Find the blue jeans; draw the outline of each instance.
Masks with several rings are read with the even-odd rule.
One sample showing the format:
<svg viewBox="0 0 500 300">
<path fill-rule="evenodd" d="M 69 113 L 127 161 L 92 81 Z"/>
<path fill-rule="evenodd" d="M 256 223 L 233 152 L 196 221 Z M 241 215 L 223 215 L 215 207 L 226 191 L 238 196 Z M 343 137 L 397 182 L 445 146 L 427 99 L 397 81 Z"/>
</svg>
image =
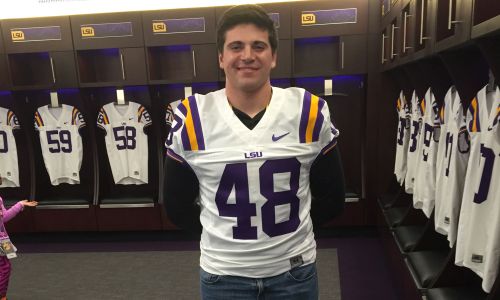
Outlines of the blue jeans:
<svg viewBox="0 0 500 300">
<path fill-rule="evenodd" d="M 316 267 L 315 263 L 304 266 L 296 267 L 285 273 L 276 276 L 264 278 L 252 278 L 211 274 L 200 268 L 200 275 L 201 297 L 204 300 L 278 300 L 318 300 L 318 283 Z"/>
</svg>

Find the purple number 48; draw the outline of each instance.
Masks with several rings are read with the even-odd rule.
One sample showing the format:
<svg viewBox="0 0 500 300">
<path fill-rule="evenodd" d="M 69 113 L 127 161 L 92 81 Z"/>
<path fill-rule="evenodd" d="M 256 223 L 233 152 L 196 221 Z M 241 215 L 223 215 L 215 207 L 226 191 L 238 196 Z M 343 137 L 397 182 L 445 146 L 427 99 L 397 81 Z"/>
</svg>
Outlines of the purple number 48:
<svg viewBox="0 0 500 300">
<path fill-rule="evenodd" d="M 300 162 L 295 158 L 269 160 L 263 163 L 259 170 L 260 193 L 266 200 L 265 204 L 261 207 L 262 231 L 271 237 L 282 235 L 295 231 L 300 224 L 299 211 L 300 201 L 297 194 L 299 188 L 300 170 Z M 247 163 L 227 164 L 222 175 L 216 195 L 215 200 L 220 216 L 233 217 L 237 218 L 237 226 L 233 226 L 233 239 L 257 239 L 257 227 L 251 225 L 251 217 L 257 215 L 256 204 L 250 202 Z M 290 173 L 289 189 L 276 191 L 274 179 L 274 175 L 280 173 Z M 288 220 L 276 223 L 276 207 L 280 205 L 289 205 L 289 216 Z M 234 186 L 235 193 L 235 203 L 227 203 Z"/>
</svg>

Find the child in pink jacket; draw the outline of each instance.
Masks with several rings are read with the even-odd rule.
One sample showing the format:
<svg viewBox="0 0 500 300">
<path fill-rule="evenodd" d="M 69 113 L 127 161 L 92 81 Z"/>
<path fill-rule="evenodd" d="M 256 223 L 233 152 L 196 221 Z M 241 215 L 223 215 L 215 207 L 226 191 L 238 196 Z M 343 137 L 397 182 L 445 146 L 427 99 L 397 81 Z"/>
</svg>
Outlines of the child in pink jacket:
<svg viewBox="0 0 500 300">
<path fill-rule="evenodd" d="M 5 228 L 4 224 L 21 212 L 25 206 L 36 206 L 38 203 L 34 201 L 23 200 L 18 202 L 7 210 L 4 206 L 2 198 L 0 196 L 0 204 L 1 208 L 0 217 L 0 300 L 6 300 L 6 297 L 9 280 L 11 269 L 11 264 L 9 260 L 11 258 L 16 257 L 15 253 L 16 249 L 10 240 L 7 232 Z"/>
</svg>

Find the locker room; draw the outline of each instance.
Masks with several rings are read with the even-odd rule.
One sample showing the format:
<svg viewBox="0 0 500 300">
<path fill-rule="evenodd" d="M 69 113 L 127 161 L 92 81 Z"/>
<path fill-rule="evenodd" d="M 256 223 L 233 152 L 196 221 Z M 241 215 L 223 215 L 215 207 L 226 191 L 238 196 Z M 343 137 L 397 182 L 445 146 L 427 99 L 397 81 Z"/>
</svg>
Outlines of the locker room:
<svg viewBox="0 0 500 300">
<path fill-rule="evenodd" d="M 25 0 L 0 4 L 0 196 L 4 204 L 2 234 L 15 245 L 14 259 L 1 245 L 0 258 L 5 255 L 12 267 L 7 299 L 200 299 L 200 234 L 180 228 L 168 213 L 165 175 L 169 134 L 179 101 L 225 88 L 226 76 L 220 65 L 216 40 L 217 24 L 232 5 L 252 3 L 262 6 L 275 25 L 279 42 L 276 65 L 270 73 L 271 86 L 283 89 L 299 86 L 327 104 L 331 123 L 339 132 L 336 146 L 342 163 L 345 194 L 342 213 L 314 226 L 319 299 L 366 300 L 453 300 L 500 299 L 500 139 L 500 0 L 306 0 L 284 1 L 188 1 L 123 1 L 118 5 L 109 0 Z M 8 210 L 24 199 L 38 202 L 38 206 L 27 206 L 6 223 Z"/>
</svg>

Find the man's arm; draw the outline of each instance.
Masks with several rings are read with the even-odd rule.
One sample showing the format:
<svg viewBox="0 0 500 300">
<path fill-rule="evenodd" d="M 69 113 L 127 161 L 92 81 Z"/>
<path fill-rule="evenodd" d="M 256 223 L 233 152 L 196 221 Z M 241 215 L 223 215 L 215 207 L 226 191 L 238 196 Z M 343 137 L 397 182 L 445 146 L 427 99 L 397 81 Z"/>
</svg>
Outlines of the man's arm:
<svg viewBox="0 0 500 300">
<path fill-rule="evenodd" d="M 345 187 L 343 171 L 339 151 L 337 145 L 325 155 L 320 155 L 313 164 L 310 171 L 310 180 L 312 197 L 311 210 L 311 215 L 314 227 L 323 225 L 334 217 L 340 214 L 344 210 L 345 194 Z"/>
<path fill-rule="evenodd" d="M 173 159 L 167 155 L 164 167 L 164 207 L 169 218 L 176 226 L 187 231 L 198 234 L 201 232 L 201 224 L 199 219 L 200 209 L 196 201 L 199 194 L 199 182 L 193 171 L 187 166 Z"/>
</svg>

